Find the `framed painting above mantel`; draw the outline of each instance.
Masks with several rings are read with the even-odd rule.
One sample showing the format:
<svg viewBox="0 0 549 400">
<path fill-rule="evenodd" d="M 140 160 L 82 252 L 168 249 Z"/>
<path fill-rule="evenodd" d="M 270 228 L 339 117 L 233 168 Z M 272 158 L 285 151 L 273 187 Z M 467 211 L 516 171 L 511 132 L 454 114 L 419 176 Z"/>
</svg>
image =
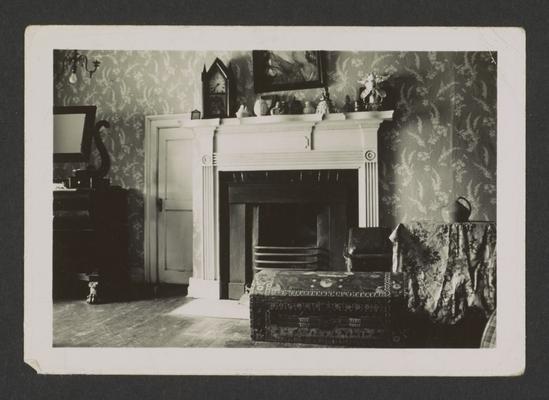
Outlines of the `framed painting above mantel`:
<svg viewBox="0 0 549 400">
<path fill-rule="evenodd" d="M 256 93 L 313 88 L 326 87 L 325 54 L 323 51 L 275 51 L 255 50 L 253 53 L 253 65 L 254 87 Z"/>
</svg>

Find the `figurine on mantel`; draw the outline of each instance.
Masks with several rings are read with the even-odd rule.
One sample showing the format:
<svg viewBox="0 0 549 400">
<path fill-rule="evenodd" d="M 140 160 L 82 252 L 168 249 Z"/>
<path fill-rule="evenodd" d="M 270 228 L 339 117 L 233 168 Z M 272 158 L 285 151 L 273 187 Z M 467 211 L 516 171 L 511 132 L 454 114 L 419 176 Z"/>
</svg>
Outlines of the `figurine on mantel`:
<svg viewBox="0 0 549 400">
<path fill-rule="evenodd" d="M 389 76 L 384 76 L 373 73 L 369 73 L 363 80 L 358 81 L 362 86 L 359 90 L 359 98 L 362 100 L 365 110 L 368 111 L 378 110 L 381 106 L 383 100 L 387 95 L 386 91 L 380 88 L 381 83 L 387 80 Z"/>
<path fill-rule="evenodd" d="M 315 113 L 315 108 L 310 101 L 305 101 L 305 105 L 303 111 L 304 114 L 311 114 Z"/>
<path fill-rule="evenodd" d="M 278 115 L 283 114 L 283 110 L 282 109 L 281 104 L 278 100 L 275 104 L 275 105 L 272 109 L 271 107 L 270 114 L 273 115 Z"/>
<path fill-rule="evenodd" d="M 280 114 L 286 114 L 288 113 L 288 109 L 286 101 L 282 100 L 281 99 L 279 106 L 280 110 Z"/>
<path fill-rule="evenodd" d="M 332 111 L 332 105 L 329 96 L 328 88 L 324 88 L 321 94 L 319 102 L 316 109 L 316 113 L 324 116 L 328 114 Z"/>
<path fill-rule="evenodd" d="M 343 106 L 343 112 L 346 113 L 353 112 L 354 110 L 354 108 L 352 104 L 351 105 L 351 100 L 349 95 L 346 95 L 345 98 L 345 102 Z"/>
<path fill-rule="evenodd" d="M 249 116 L 250 114 L 248 110 L 246 105 L 242 104 L 241 104 L 239 108 L 235 114 L 237 118 L 244 118 Z"/>
</svg>

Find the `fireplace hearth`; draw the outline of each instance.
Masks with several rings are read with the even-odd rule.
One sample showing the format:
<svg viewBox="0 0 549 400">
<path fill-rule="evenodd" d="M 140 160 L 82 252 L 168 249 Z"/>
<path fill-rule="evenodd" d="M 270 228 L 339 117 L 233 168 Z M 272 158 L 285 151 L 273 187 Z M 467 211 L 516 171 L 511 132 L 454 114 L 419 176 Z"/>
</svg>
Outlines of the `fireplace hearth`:
<svg viewBox="0 0 549 400">
<path fill-rule="evenodd" d="M 221 298 L 239 299 L 250 284 L 256 271 L 264 269 L 319 270 L 344 270 L 343 247 L 348 227 L 357 225 L 357 172 L 353 170 L 293 170 L 289 171 L 253 171 L 221 172 L 219 177 L 220 189 L 220 264 Z"/>
</svg>

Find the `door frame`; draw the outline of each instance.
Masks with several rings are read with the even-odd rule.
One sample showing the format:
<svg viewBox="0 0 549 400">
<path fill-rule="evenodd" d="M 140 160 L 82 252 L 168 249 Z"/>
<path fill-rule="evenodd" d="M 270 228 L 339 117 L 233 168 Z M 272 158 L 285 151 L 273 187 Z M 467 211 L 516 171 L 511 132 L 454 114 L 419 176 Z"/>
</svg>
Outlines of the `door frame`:
<svg viewBox="0 0 549 400">
<path fill-rule="evenodd" d="M 159 284 L 157 237 L 157 229 L 158 213 L 156 200 L 158 193 L 158 150 L 159 130 L 165 128 L 179 128 L 183 126 L 183 121 L 191 119 L 191 113 L 186 113 L 182 114 L 177 114 L 155 115 L 145 117 L 144 158 L 144 187 L 143 192 L 144 204 L 144 283 Z"/>
</svg>

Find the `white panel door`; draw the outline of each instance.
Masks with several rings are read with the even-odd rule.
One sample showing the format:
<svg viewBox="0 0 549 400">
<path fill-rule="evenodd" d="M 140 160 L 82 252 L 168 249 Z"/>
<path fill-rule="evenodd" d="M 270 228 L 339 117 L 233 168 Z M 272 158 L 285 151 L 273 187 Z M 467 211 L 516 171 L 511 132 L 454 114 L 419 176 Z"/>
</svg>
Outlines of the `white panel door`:
<svg viewBox="0 0 549 400">
<path fill-rule="evenodd" d="M 187 284 L 192 273 L 193 216 L 192 212 L 192 173 L 193 135 L 192 131 L 179 128 L 160 128 L 158 132 L 158 200 L 157 261 L 159 281 L 163 283 Z"/>
</svg>

